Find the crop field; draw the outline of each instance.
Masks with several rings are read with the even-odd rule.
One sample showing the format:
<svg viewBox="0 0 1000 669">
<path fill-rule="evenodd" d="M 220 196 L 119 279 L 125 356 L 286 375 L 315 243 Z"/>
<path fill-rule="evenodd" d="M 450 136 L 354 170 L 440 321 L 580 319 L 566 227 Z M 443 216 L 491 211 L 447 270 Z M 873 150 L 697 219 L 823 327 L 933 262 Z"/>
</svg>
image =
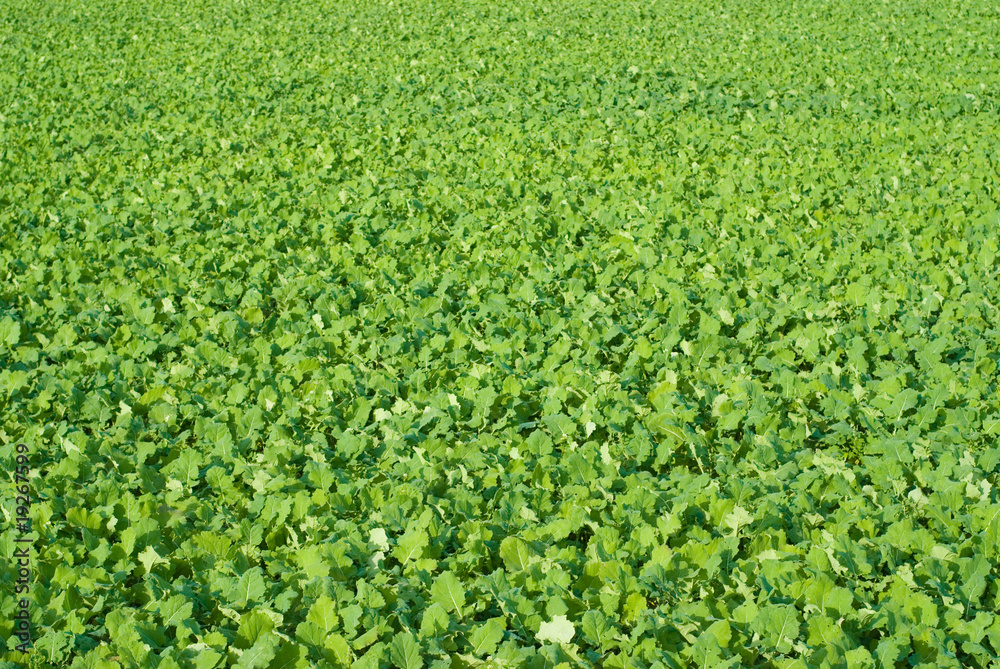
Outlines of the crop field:
<svg viewBox="0 0 1000 669">
<path fill-rule="evenodd" d="M 0 0 L 0 669 L 324 669 L 609 668 L 929 669 L 1000 666 L 1000 9 L 988 0 L 489 0 L 159 0 Z"/>
</svg>

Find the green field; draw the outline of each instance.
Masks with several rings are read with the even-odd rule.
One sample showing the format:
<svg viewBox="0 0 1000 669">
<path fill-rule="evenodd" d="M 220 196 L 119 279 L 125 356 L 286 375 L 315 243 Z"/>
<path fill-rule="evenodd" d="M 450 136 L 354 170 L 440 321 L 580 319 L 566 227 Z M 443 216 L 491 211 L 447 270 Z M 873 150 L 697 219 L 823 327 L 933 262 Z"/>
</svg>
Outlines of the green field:
<svg viewBox="0 0 1000 669">
<path fill-rule="evenodd" d="M 0 0 L 0 492 L 0 667 L 204 669 L 731 668 L 927 669 L 1000 667 L 1000 371 L 1000 9 L 987 0 L 563 1 Z M 17 652 L 18 611 L 30 617 L 31 654 Z"/>
</svg>

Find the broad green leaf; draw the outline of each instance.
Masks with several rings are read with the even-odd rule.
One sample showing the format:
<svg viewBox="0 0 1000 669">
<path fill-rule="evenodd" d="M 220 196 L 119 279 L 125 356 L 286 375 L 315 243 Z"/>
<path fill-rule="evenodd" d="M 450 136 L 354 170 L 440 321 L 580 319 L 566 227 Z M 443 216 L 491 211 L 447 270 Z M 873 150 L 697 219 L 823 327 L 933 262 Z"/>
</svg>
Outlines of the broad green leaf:
<svg viewBox="0 0 1000 669">
<path fill-rule="evenodd" d="M 876 665 L 875 661 L 870 652 L 865 648 L 856 648 L 846 651 L 846 658 L 848 669 L 875 669 Z"/>
<path fill-rule="evenodd" d="M 312 604 L 307 615 L 307 620 L 316 623 L 326 634 L 334 630 L 338 624 L 338 619 L 335 602 L 324 594 Z"/>
<path fill-rule="evenodd" d="M 305 669 L 310 666 L 308 649 L 301 645 L 291 642 L 284 642 L 280 646 L 268 669 Z"/>
<path fill-rule="evenodd" d="M 178 627 L 185 620 L 191 618 L 193 611 L 193 602 L 182 595 L 175 595 L 161 602 L 158 607 L 161 623 L 165 628 Z"/>
<path fill-rule="evenodd" d="M 421 650 L 420 645 L 411 633 L 396 634 L 390 646 L 390 658 L 394 666 L 400 669 L 420 669 L 424 664 L 421 654 Z"/>
<path fill-rule="evenodd" d="M 370 543 L 382 551 L 388 551 L 390 548 L 387 535 L 384 529 L 380 528 L 373 528 L 369 534 L 369 543 Z"/>
<path fill-rule="evenodd" d="M 469 639 L 472 649 L 471 651 L 474 656 L 481 657 L 494 653 L 499 643 L 503 638 L 506 627 L 506 623 L 504 619 L 500 618 L 492 618 L 477 626 L 470 634 Z"/>
<path fill-rule="evenodd" d="M 630 623 L 637 621 L 647 609 L 647 601 L 645 596 L 640 593 L 631 593 L 628 597 L 623 607 L 623 621 Z"/>
<path fill-rule="evenodd" d="M 749 600 L 734 609 L 732 616 L 733 621 L 742 625 L 746 625 L 752 623 L 757 617 L 759 611 L 758 607 L 754 601 Z"/>
<path fill-rule="evenodd" d="M 267 615 L 260 611 L 256 610 L 241 617 L 239 627 L 237 631 L 237 640 L 243 644 L 243 647 L 248 648 L 255 644 L 259 640 L 270 632 L 274 627 L 274 622 Z"/>
<path fill-rule="evenodd" d="M 987 436 L 993 436 L 1000 435 L 1000 413 L 994 413 L 984 419 L 983 423 L 984 431 Z"/>
<path fill-rule="evenodd" d="M 613 638 L 614 631 L 606 616 L 602 612 L 592 610 L 585 613 L 582 619 L 582 629 L 585 636 L 588 640 L 598 648 L 603 649 L 608 642 Z"/>
<path fill-rule="evenodd" d="M 380 661 L 386 656 L 385 644 L 380 642 L 374 644 L 362 655 L 351 663 L 351 669 L 378 669 Z"/>
<path fill-rule="evenodd" d="M 432 601 L 442 606 L 447 611 L 453 611 L 462 619 L 462 608 L 465 603 L 466 592 L 458 578 L 454 573 L 449 571 L 443 573 L 436 578 L 431 589 Z"/>
<path fill-rule="evenodd" d="M 331 634 L 326 639 L 324 646 L 331 651 L 339 664 L 343 666 L 349 666 L 353 661 L 354 655 L 347 640 L 341 634 Z"/>
<path fill-rule="evenodd" d="M 262 669 L 267 668 L 277 653 L 278 643 L 278 638 L 270 632 L 267 632 L 247 650 L 243 651 L 235 665 L 236 669 Z"/>
<path fill-rule="evenodd" d="M 124 665 L 134 668 L 145 667 L 149 651 L 143 643 L 135 626 L 135 618 L 120 611 L 112 611 L 107 617 L 105 623 L 109 633 L 113 648 L 117 651 Z"/>
<path fill-rule="evenodd" d="M 525 541 L 516 537 L 505 537 L 500 545 L 500 555 L 509 571 L 523 571 L 533 562 L 532 557 L 529 547 Z"/>
<path fill-rule="evenodd" d="M 424 550 L 429 544 L 429 537 L 426 531 L 422 528 L 414 528 L 406 533 L 398 539 L 395 547 L 392 552 L 393 556 L 403 564 L 405 565 L 419 558 L 423 555 Z"/>
<path fill-rule="evenodd" d="M 575 633 L 574 625 L 564 615 L 558 615 L 553 617 L 550 621 L 542 622 L 535 637 L 540 642 L 545 642 L 567 644 L 571 642 Z"/>
<path fill-rule="evenodd" d="M 139 556 L 139 559 L 144 568 L 146 573 L 151 573 L 155 564 L 166 564 L 168 561 L 162 558 L 152 546 L 147 546 Z"/>
<path fill-rule="evenodd" d="M 569 417 L 561 413 L 556 414 L 544 417 L 543 420 L 556 439 L 570 439 L 575 435 L 577 428 L 576 423 Z"/>
<path fill-rule="evenodd" d="M 3 319 L 0 323 L 0 346 L 8 348 L 12 348 L 20 342 L 21 328 L 21 324 L 8 316 Z"/>
<path fill-rule="evenodd" d="M 441 604 L 436 602 L 425 608 L 421 619 L 420 636 L 423 638 L 433 638 L 442 636 L 447 630 L 449 625 L 449 620 L 447 609 Z"/>
<path fill-rule="evenodd" d="M 733 534 L 738 534 L 741 527 L 752 523 L 754 519 L 753 515 L 741 506 L 735 506 L 726 516 L 723 522 L 724 527 L 732 530 Z"/>
<path fill-rule="evenodd" d="M 250 602 L 260 602 L 266 591 L 266 587 L 259 568 L 255 567 L 243 573 L 226 594 L 226 598 L 231 603 L 243 607 L 247 606 Z"/>
<path fill-rule="evenodd" d="M 768 643 L 780 652 L 788 652 L 794 642 L 798 639 L 800 622 L 799 615 L 794 606 L 781 604 L 783 605 L 769 605 L 760 610 L 755 622 L 760 634 L 766 639 Z"/>
</svg>

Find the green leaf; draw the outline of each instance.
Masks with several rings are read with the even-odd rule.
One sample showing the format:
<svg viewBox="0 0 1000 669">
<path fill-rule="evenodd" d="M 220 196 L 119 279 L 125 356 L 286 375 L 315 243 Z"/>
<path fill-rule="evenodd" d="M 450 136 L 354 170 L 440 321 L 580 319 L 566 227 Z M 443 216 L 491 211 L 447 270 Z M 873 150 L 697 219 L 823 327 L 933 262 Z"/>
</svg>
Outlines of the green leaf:
<svg viewBox="0 0 1000 669">
<path fill-rule="evenodd" d="M 740 506 L 736 506 L 727 514 L 723 522 L 723 527 L 727 528 L 732 530 L 733 534 L 738 534 L 740 528 L 753 522 L 754 518 L 747 510 Z"/>
<path fill-rule="evenodd" d="M 757 618 L 759 611 L 758 607 L 754 601 L 748 600 L 736 608 L 732 614 L 732 620 L 738 624 L 745 625 L 752 623 Z"/>
<path fill-rule="evenodd" d="M 582 628 L 585 638 L 589 641 L 596 647 L 603 650 L 608 642 L 613 638 L 614 631 L 606 616 L 600 611 L 593 610 L 585 612 L 582 619 Z"/>
<path fill-rule="evenodd" d="M 147 546 L 139 556 L 140 563 L 142 564 L 147 574 L 152 572 L 152 569 L 156 564 L 165 563 L 169 562 L 162 558 L 152 546 Z"/>
<path fill-rule="evenodd" d="M 911 388 L 905 388 L 896 396 L 886 410 L 886 415 L 893 420 L 899 420 L 903 413 L 916 406 L 919 400 L 919 393 L 915 390 Z"/>
<path fill-rule="evenodd" d="M 800 626 L 799 614 L 795 607 L 790 605 L 770 605 L 760 610 L 756 620 L 758 630 L 768 643 L 783 654 L 791 651 L 792 643 L 798 639 Z"/>
<path fill-rule="evenodd" d="M 716 634 L 710 630 L 706 630 L 698 635 L 690 651 L 698 667 L 717 667 L 726 666 L 723 660 L 723 651 L 725 644 L 722 644 Z"/>
<path fill-rule="evenodd" d="M 232 605 L 240 607 L 245 607 L 252 602 L 260 602 L 266 591 L 266 587 L 260 569 L 256 566 L 243 573 L 226 594 L 226 598 Z"/>
<path fill-rule="evenodd" d="M 248 649 L 242 652 L 235 666 L 236 669 L 263 669 L 269 665 L 271 661 L 276 655 L 278 643 L 278 639 L 273 633 L 268 632 L 257 641 Z"/>
<path fill-rule="evenodd" d="M 424 663 L 422 658 L 420 645 L 410 632 L 395 635 L 390 646 L 390 658 L 394 666 L 400 669 L 420 669 Z"/>
<path fill-rule="evenodd" d="M 492 618 L 474 628 L 469 638 L 472 648 L 471 652 L 474 656 L 479 657 L 486 655 L 490 655 L 494 653 L 499 643 L 503 638 L 506 627 L 506 621 L 501 618 Z"/>
<path fill-rule="evenodd" d="M 109 613 L 105 621 L 113 647 L 125 665 L 131 668 L 145 668 L 149 651 L 143 643 L 135 626 L 135 618 L 117 610 Z"/>
<path fill-rule="evenodd" d="M 449 624 L 449 617 L 446 608 L 439 603 L 433 603 L 424 610 L 421 621 L 420 634 L 421 638 L 433 638 L 442 636 L 448 630 Z"/>
<path fill-rule="evenodd" d="M 295 638 L 305 644 L 313 646 L 323 646 L 328 634 L 324 631 L 321 626 L 314 622 L 307 620 L 297 625 L 295 629 Z"/>
<path fill-rule="evenodd" d="M 647 601 L 645 596 L 641 593 L 633 592 L 627 598 L 623 608 L 623 621 L 630 623 L 637 621 L 647 609 Z"/>
<path fill-rule="evenodd" d="M 571 642 L 575 633 L 575 629 L 572 623 L 564 615 L 558 615 L 553 617 L 550 621 L 541 623 L 539 630 L 535 637 L 538 641 L 544 642 L 567 644 Z"/>
<path fill-rule="evenodd" d="M 269 616 L 260 611 L 254 611 L 249 614 L 242 616 L 237 633 L 237 640 L 242 644 L 240 647 L 245 648 L 249 648 L 266 635 L 274 628 L 274 623 Z"/>
<path fill-rule="evenodd" d="M 193 662 L 196 669 L 213 669 L 218 666 L 223 659 L 223 655 L 207 647 L 198 649 Z"/>
<path fill-rule="evenodd" d="M 995 436 L 1000 435 L 1000 413 L 994 413 L 983 420 L 984 433 L 988 436 Z"/>
<path fill-rule="evenodd" d="M 20 323 L 8 316 L 3 319 L 0 323 L 0 346 L 7 348 L 12 348 L 20 342 L 21 327 Z"/>
<path fill-rule="evenodd" d="M 717 420 L 717 426 L 720 431 L 729 431 L 736 430 L 746 416 L 746 411 L 738 410 L 731 409 Z"/>
<path fill-rule="evenodd" d="M 576 423 L 570 418 L 564 414 L 560 413 L 554 415 L 546 416 L 542 420 L 557 439 L 572 439 L 576 433 L 577 427 Z"/>
<path fill-rule="evenodd" d="M 390 547 L 387 535 L 383 528 L 373 528 L 369 534 L 369 543 L 373 545 L 381 551 L 389 551 Z"/>
<path fill-rule="evenodd" d="M 172 627 L 176 628 L 185 620 L 191 618 L 193 611 L 193 603 L 182 595 L 174 595 L 163 601 L 159 604 L 158 609 L 161 620 L 161 624 L 166 628 Z"/>
<path fill-rule="evenodd" d="M 292 642 L 285 642 L 280 645 L 279 649 L 267 669 L 306 669 L 311 666 L 309 660 L 308 649 L 302 645 Z"/>
<path fill-rule="evenodd" d="M 58 662 L 64 660 L 68 646 L 72 643 L 74 636 L 71 632 L 64 632 L 48 631 L 42 637 L 32 644 L 31 649 L 37 654 L 49 662 Z"/>
<path fill-rule="evenodd" d="M 331 651 L 339 664 L 342 666 L 350 666 L 354 656 L 348 641 L 341 634 L 331 634 L 326 638 L 325 647 Z"/>
<path fill-rule="evenodd" d="M 845 655 L 848 669 L 875 669 L 875 661 L 870 652 L 864 647 L 848 650 Z"/>
<path fill-rule="evenodd" d="M 422 557 L 424 550 L 429 544 L 429 537 L 427 533 L 423 528 L 417 527 L 405 533 L 397 542 L 396 547 L 392 550 L 392 555 L 404 565 Z"/>
<path fill-rule="evenodd" d="M 443 573 L 436 578 L 431 589 L 432 601 L 442 606 L 447 611 L 455 611 L 461 619 L 462 615 L 462 608 L 465 603 L 466 592 L 458 578 L 454 573 L 449 571 Z"/>
<path fill-rule="evenodd" d="M 895 636 L 883 638 L 877 646 L 875 654 L 880 668 L 891 669 L 895 667 L 897 662 L 904 660 L 909 653 L 911 646 L 909 636 L 905 631 L 904 633 Z"/>
<path fill-rule="evenodd" d="M 509 571 L 513 572 L 526 570 L 533 561 L 529 547 L 525 541 L 516 537 L 507 537 L 502 540 L 499 553 Z"/>
<path fill-rule="evenodd" d="M 186 484 L 190 486 L 192 481 L 197 481 L 200 476 L 200 468 L 204 461 L 200 454 L 192 450 L 185 450 L 174 462 L 170 471 Z"/>
<path fill-rule="evenodd" d="M 360 657 L 351 664 L 351 669 L 378 669 L 380 660 L 384 659 L 385 653 L 385 647 L 383 643 L 379 642 L 374 644 Z"/>
<path fill-rule="evenodd" d="M 338 621 L 338 617 L 336 611 L 336 605 L 332 599 L 325 595 L 323 595 L 312 604 L 307 615 L 307 620 L 316 623 L 326 634 L 332 631 L 337 627 Z"/>
</svg>

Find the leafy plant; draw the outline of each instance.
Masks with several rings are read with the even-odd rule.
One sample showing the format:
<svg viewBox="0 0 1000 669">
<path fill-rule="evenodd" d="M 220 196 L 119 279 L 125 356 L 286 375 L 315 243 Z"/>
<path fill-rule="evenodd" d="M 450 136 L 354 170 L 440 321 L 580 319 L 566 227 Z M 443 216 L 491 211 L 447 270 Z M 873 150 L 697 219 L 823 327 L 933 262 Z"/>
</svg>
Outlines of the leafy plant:
<svg viewBox="0 0 1000 669">
<path fill-rule="evenodd" d="M 995 667 L 1000 653 L 996 569 L 1000 557 L 997 232 L 998 14 L 988 2 L 857 3 L 497 2 L 35 2 L 0 0 L 0 447 L 5 463 L 23 441 L 32 452 L 32 666 L 197 668 L 688 667 Z M 0 571 L 4 667 L 25 660 L 12 646 L 14 567 Z M 11 566 L 18 528 L 5 524 L 0 545 Z M 4 514 L 16 517 L 14 474 L 2 493 Z"/>
</svg>

